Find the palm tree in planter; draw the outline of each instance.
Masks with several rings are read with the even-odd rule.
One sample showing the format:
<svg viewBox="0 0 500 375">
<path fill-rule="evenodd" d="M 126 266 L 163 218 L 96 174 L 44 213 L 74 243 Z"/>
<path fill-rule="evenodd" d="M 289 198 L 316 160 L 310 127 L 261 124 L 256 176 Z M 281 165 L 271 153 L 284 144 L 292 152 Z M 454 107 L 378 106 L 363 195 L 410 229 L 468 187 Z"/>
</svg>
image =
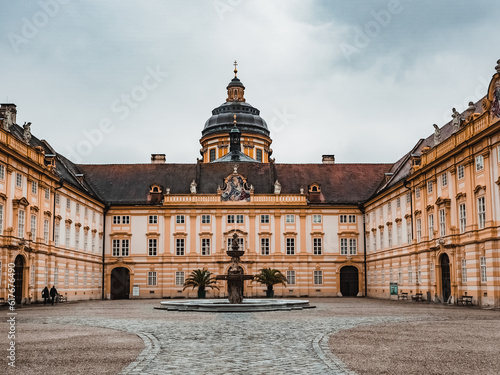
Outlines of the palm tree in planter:
<svg viewBox="0 0 500 375">
<path fill-rule="evenodd" d="M 277 284 L 281 284 L 286 286 L 286 278 L 279 270 L 268 268 L 264 268 L 259 270 L 259 274 L 255 275 L 254 280 L 262 284 L 267 285 L 266 296 L 268 298 L 273 298 L 274 294 L 273 285 Z"/>
<path fill-rule="evenodd" d="M 219 290 L 219 288 L 216 284 L 216 279 L 211 272 L 205 269 L 198 269 L 192 271 L 192 272 L 185 281 L 183 288 L 183 290 L 189 287 L 193 287 L 193 291 L 197 286 L 198 290 L 198 298 L 205 298 L 206 294 L 206 288 L 216 289 Z"/>
</svg>

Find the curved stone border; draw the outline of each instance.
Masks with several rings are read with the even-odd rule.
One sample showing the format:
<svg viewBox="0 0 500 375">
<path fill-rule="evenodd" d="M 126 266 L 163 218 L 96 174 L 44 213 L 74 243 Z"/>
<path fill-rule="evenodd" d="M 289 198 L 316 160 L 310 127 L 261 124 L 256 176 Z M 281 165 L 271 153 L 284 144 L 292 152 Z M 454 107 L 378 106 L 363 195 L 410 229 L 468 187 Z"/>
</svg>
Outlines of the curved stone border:
<svg viewBox="0 0 500 375">
<path fill-rule="evenodd" d="M 329 348 L 328 342 L 330 336 L 338 332 L 339 331 L 330 331 L 330 332 L 316 336 L 312 344 L 314 350 L 318 356 L 328 367 L 334 371 L 334 374 L 339 374 L 356 375 L 356 373 L 349 370 L 341 360 L 332 354 Z"/>
<path fill-rule="evenodd" d="M 159 354 L 161 346 L 158 339 L 153 335 L 149 333 L 141 332 L 133 332 L 136 334 L 143 340 L 145 347 L 139 355 L 134 362 L 130 363 L 120 374 L 123 375 L 143 373 L 145 367 L 149 365 L 152 360 Z"/>
<path fill-rule="evenodd" d="M 308 300 L 272 299 L 246 299 L 240 304 L 232 304 L 223 299 L 198 299 L 196 300 L 184 300 L 164 301 L 160 303 L 160 307 L 153 307 L 156 309 L 171 311 L 185 311 L 208 312 L 218 313 L 241 312 L 259 312 L 263 311 L 292 310 L 300 310 L 308 308 L 316 308 L 310 305 Z"/>
</svg>

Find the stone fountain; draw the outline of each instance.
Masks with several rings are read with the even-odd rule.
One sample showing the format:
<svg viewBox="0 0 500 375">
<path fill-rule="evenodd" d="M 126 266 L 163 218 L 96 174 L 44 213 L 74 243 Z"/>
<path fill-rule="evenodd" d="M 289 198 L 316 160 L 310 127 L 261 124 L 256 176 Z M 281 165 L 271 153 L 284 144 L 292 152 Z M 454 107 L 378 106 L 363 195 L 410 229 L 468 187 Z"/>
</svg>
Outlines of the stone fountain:
<svg viewBox="0 0 500 375">
<path fill-rule="evenodd" d="M 253 280 L 253 275 L 245 275 L 243 269 L 239 264 L 241 262 L 240 257 L 244 255 L 245 251 L 243 249 L 239 249 L 238 239 L 238 235 L 234 232 L 231 248 L 226 252 L 231 258 L 231 263 L 227 275 L 221 275 L 215 276 L 217 280 L 227 280 L 228 298 L 230 304 L 243 304 L 243 289 L 244 280 Z"/>
</svg>

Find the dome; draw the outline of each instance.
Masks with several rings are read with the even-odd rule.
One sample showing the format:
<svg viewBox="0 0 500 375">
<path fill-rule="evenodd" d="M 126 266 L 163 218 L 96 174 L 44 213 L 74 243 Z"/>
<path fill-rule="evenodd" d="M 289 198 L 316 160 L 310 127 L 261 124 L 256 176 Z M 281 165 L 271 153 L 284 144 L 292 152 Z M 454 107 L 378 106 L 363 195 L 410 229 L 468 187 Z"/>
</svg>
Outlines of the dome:
<svg viewBox="0 0 500 375">
<path fill-rule="evenodd" d="M 226 102 L 213 110 L 212 115 L 206 122 L 202 132 L 202 136 L 215 133 L 228 133 L 231 129 L 233 127 L 234 115 L 236 115 L 237 124 L 241 132 L 251 132 L 265 135 L 265 136 L 269 137 L 270 133 L 268 129 L 267 124 L 264 119 L 260 115 L 260 111 L 249 104 L 245 102 Z"/>
</svg>

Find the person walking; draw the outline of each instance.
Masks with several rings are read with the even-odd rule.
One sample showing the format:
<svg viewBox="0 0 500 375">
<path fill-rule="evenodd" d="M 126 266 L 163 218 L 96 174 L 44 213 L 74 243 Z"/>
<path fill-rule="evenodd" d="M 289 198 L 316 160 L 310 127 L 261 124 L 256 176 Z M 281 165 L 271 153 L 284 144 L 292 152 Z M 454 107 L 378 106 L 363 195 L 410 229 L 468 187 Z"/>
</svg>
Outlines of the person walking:
<svg viewBox="0 0 500 375">
<path fill-rule="evenodd" d="M 50 294 L 52 305 L 54 305 L 54 301 L 56 296 L 57 296 L 57 291 L 55 287 L 56 286 L 53 286 L 50 291 Z"/>
<path fill-rule="evenodd" d="M 47 301 L 49 298 L 49 290 L 47 286 L 45 286 L 45 287 L 42 291 L 42 297 L 44 300 L 44 305 L 46 305 Z"/>
</svg>

